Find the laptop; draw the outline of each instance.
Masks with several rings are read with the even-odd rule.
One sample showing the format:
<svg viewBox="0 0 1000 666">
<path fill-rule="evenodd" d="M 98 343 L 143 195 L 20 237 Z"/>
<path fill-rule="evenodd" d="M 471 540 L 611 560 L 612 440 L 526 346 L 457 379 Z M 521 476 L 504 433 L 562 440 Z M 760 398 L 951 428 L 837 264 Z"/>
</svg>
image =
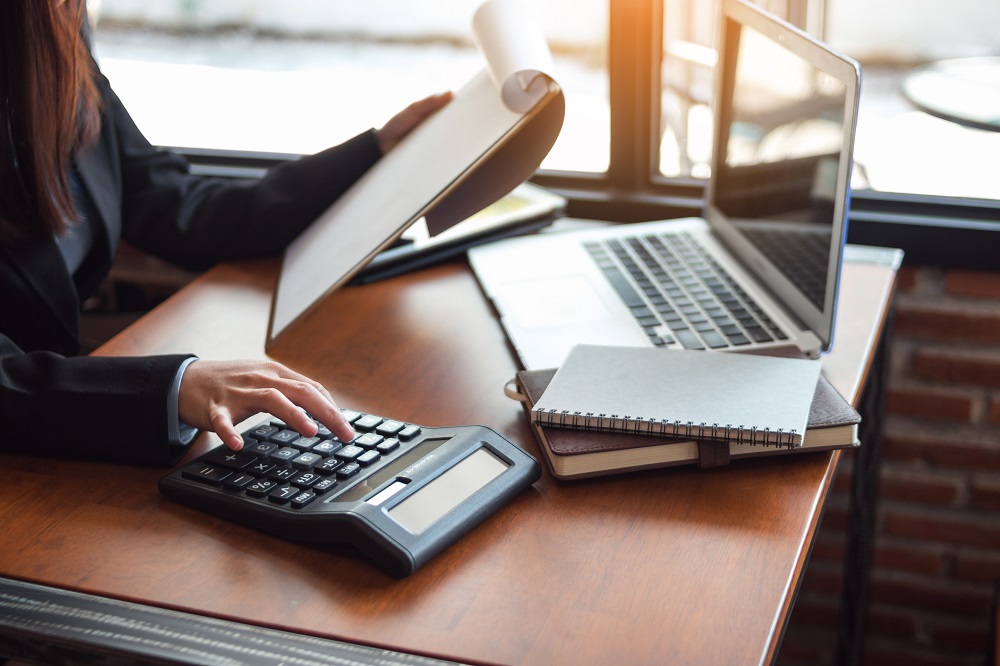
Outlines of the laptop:
<svg viewBox="0 0 1000 666">
<path fill-rule="evenodd" d="M 572 346 L 579 343 L 715 350 L 742 350 L 794 345 L 811 358 L 831 349 L 845 235 L 860 84 L 860 65 L 790 25 L 741 0 L 722 1 L 714 110 L 713 156 L 702 217 L 609 226 L 505 240 L 469 250 L 469 260 L 480 285 L 494 305 L 510 341 L 525 369 L 558 367 Z"/>
</svg>

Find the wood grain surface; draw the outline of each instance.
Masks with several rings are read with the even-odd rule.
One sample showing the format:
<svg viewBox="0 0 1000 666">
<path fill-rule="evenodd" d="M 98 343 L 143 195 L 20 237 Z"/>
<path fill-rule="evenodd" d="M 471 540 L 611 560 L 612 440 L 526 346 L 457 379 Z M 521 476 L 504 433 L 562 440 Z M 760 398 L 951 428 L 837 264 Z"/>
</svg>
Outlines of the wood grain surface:
<svg viewBox="0 0 1000 666">
<path fill-rule="evenodd" d="M 680 468 L 562 484 L 548 475 L 415 574 L 401 581 L 389 577 L 350 551 L 290 544 L 162 499 L 155 488 L 163 470 L 8 456 L 0 497 L 0 576 L 349 641 L 470 662 L 517 664 L 746 664 L 770 661 L 776 652 L 839 457 L 835 452 L 755 460 L 711 470 Z M 425 425 L 484 423 L 537 454 L 520 405 L 504 397 L 502 388 L 518 367 L 499 324 L 465 263 L 460 261 L 379 283 L 340 290 L 289 339 L 273 348 L 272 357 L 328 385 L 339 404 Z M 205 358 L 264 357 L 264 337 L 277 262 L 263 261 L 217 266 L 97 351 L 101 355 L 193 352 Z M 830 379 L 850 398 L 856 398 L 891 290 L 892 270 L 849 264 L 845 270 L 836 350 L 823 362 Z M 81 447 L 105 428 L 81 423 Z M 201 436 L 190 456 L 218 443 L 214 436 Z"/>
</svg>

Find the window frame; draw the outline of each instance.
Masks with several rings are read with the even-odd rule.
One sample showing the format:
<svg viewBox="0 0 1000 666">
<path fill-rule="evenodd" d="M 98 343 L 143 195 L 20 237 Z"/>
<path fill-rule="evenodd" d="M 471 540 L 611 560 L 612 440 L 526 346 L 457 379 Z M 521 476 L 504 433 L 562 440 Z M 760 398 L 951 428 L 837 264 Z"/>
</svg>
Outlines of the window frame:
<svg viewBox="0 0 1000 666">
<path fill-rule="evenodd" d="M 568 216 L 628 222 L 701 215 L 704 193 L 704 181 L 692 178 L 668 178 L 659 174 L 660 81 L 664 0 L 633 0 L 629 2 L 609 1 L 609 33 L 608 56 L 610 119 L 609 167 L 606 173 L 594 173 L 540 170 L 530 180 L 568 198 Z M 904 249 L 906 263 L 970 269 L 995 269 L 995 248 L 1000 246 L 1000 202 L 936 196 L 855 190 L 849 208 L 848 242 Z M 299 158 L 295 155 L 169 147 L 189 159 L 196 173 L 232 177 L 258 177 L 272 166 Z"/>
</svg>

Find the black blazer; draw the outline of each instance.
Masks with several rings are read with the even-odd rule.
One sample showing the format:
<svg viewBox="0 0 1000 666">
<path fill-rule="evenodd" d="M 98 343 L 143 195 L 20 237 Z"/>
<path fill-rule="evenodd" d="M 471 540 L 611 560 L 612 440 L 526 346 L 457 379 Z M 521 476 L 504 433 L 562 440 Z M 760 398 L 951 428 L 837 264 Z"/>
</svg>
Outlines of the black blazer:
<svg viewBox="0 0 1000 666">
<path fill-rule="evenodd" d="M 166 465 L 172 464 L 182 452 L 167 444 L 167 394 L 184 355 L 135 358 L 69 357 L 79 350 L 79 314 L 82 301 L 107 275 L 121 238 L 141 249 L 186 268 L 200 270 L 220 261 L 271 255 L 286 245 L 355 181 L 381 156 L 374 134 L 371 130 L 329 150 L 275 168 L 259 181 L 232 181 L 191 175 L 188 163 L 177 155 L 153 148 L 139 131 L 105 78 L 98 80 L 104 103 L 99 141 L 73 160 L 81 180 L 94 203 L 102 231 L 76 276 L 71 276 L 53 238 L 32 236 L 0 244 L 0 451 Z"/>
</svg>

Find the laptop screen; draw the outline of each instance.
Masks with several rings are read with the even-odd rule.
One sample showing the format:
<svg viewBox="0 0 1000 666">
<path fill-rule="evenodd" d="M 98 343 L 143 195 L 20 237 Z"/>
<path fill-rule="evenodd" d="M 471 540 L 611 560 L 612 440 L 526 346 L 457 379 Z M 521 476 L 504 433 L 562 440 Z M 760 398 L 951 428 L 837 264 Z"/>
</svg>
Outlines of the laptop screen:
<svg viewBox="0 0 1000 666">
<path fill-rule="evenodd" d="M 781 278 L 764 279 L 797 313 L 810 328 L 821 332 L 832 323 L 841 250 L 846 228 L 846 206 L 856 110 L 857 70 L 812 45 L 808 37 L 770 21 L 755 25 L 753 12 L 743 16 L 724 15 L 720 61 L 713 182 L 709 208 L 728 229 L 730 242 L 752 249 L 750 267 L 755 270 L 764 265 Z"/>
</svg>

